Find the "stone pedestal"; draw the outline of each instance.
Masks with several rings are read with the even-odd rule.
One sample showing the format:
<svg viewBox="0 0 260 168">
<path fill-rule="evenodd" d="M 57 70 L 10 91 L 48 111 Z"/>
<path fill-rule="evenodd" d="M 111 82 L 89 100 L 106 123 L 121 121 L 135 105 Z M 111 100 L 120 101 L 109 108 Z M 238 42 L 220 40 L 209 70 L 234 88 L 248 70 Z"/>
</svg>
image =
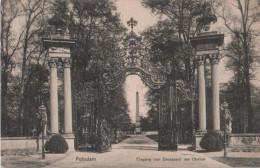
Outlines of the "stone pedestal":
<svg viewBox="0 0 260 168">
<path fill-rule="evenodd" d="M 206 132 L 199 132 L 195 134 L 195 150 L 204 150 L 200 147 L 200 143 L 203 137 Z"/>
<path fill-rule="evenodd" d="M 72 134 L 66 134 L 62 135 L 68 144 L 69 150 L 68 148 L 68 152 L 71 151 L 75 151 L 75 136 Z"/>
<path fill-rule="evenodd" d="M 141 129 L 140 128 L 136 128 L 135 130 L 135 134 L 141 134 Z"/>
<path fill-rule="evenodd" d="M 141 134 L 140 123 L 139 108 L 139 94 L 140 93 L 136 92 L 136 122 L 135 126 L 136 126 L 135 130 L 135 134 Z"/>
</svg>

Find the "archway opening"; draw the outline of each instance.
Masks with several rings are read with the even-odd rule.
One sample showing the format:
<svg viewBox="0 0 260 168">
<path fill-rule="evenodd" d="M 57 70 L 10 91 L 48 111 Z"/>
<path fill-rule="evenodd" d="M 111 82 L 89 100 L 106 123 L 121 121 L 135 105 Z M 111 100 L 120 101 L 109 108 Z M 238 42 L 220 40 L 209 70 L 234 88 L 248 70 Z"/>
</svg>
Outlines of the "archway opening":
<svg viewBox="0 0 260 168">
<path fill-rule="evenodd" d="M 145 94 L 146 94 L 149 88 L 146 86 L 145 85 L 142 80 L 138 75 L 130 75 L 126 77 L 125 82 L 125 89 L 126 97 L 129 107 L 130 114 L 131 120 L 134 124 L 136 121 L 136 92 L 140 93 L 139 94 L 139 115 L 143 117 L 145 117 L 147 116 L 147 112 L 149 109 L 148 105 L 146 103 L 146 98 Z"/>
</svg>

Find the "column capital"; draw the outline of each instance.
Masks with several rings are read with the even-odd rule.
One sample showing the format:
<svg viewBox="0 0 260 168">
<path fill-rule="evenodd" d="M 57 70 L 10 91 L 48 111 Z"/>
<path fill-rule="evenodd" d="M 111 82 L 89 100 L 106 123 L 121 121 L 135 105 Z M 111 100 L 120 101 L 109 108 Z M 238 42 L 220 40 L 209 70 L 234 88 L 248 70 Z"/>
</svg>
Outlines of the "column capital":
<svg viewBox="0 0 260 168">
<path fill-rule="evenodd" d="M 49 67 L 52 68 L 57 68 L 58 66 L 58 60 L 55 58 L 50 58 L 48 62 L 49 63 Z"/>
<path fill-rule="evenodd" d="M 210 54 L 209 57 L 210 61 L 212 65 L 217 64 L 219 64 L 219 59 L 220 61 L 219 54 L 220 53 L 213 53 L 215 54 Z"/>
<path fill-rule="evenodd" d="M 70 68 L 71 64 L 71 59 L 69 58 L 63 58 L 62 61 L 63 67 L 66 68 Z"/>
<path fill-rule="evenodd" d="M 203 55 L 196 55 L 196 58 L 195 58 L 198 66 L 203 65 L 204 65 L 205 59 L 206 57 Z"/>
</svg>

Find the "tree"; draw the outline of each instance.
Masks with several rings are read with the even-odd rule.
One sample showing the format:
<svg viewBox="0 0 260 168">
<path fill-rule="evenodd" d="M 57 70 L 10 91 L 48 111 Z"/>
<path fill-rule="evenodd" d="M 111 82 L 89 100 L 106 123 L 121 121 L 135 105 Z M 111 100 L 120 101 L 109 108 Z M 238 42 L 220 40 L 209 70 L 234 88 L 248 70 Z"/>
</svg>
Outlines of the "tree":
<svg viewBox="0 0 260 168">
<path fill-rule="evenodd" d="M 74 0 L 58 0 L 52 1 L 38 0 L 34 1 L 28 0 L 8 0 L 2 1 L 3 11 L 2 24 L 3 28 L 1 42 L 2 57 L 5 62 L 2 62 L 2 76 L 6 84 L 2 85 L 2 89 L 8 85 L 9 92 L 2 94 L 2 97 L 8 97 L 4 104 L 13 103 L 7 107 L 8 114 L 6 119 L 14 118 L 12 122 L 19 126 L 20 131 L 19 135 L 28 135 L 29 128 L 26 126 L 25 121 L 36 121 L 34 116 L 38 106 L 41 102 L 38 97 L 41 93 L 41 89 L 48 78 L 46 65 L 47 61 L 47 56 L 42 45 L 42 37 L 52 34 L 53 26 L 60 26 L 63 32 L 68 30 L 71 37 L 77 40 L 76 49 L 72 54 L 72 87 L 76 94 L 84 91 L 84 87 L 77 88 L 80 84 L 90 82 L 95 82 L 98 73 L 100 78 L 100 83 L 104 84 L 103 74 L 105 70 L 103 66 L 116 60 L 115 56 L 120 50 L 120 42 L 126 29 L 122 26 L 113 1 L 107 0 L 101 0 L 97 1 L 93 0 L 88 1 Z M 19 13 L 19 20 L 25 21 L 19 27 L 20 31 L 16 39 L 10 38 L 12 35 L 12 25 L 14 18 L 17 18 Z M 10 76 L 10 71 L 15 63 L 17 71 L 14 76 Z M 7 123 L 3 129 L 12 129 L 11 125 Z M 105 87 L 105 91 L 101 93 L 104 98 L 108 91 Z M 86 111 L 84 108 L 80 107 L 77 111 L 83 110 Z M 129 122 L 127 115 L 124 122 Z M 61 81 L 63 77 L 60 78 L 60 72 L 57 73 Z M 15 8 L 11 8 L 11 6 L 17 7 L 17 13 Z M 48 101 L 44 98 L 46 105 Z M 78 108 L 78 105 L 72 107 Z M 10 87 L 7 82 L 11 83 Z"/>
<path fill-rule="evenodd" d="M 26 115 L 24 109 L 26 105 L 25 97 L 25 91 L 27 76 L 30 72 L 27 71 L 30 66 L 34 64 L 39 64 L 45 62 L 43 58 L 45 58 L 41 47 L 41 38 L 44 22 L 42 19 L 44 14 L 45 0 L 32 1 L 10 0 L 5 0 L 1 2 L 2 6 L 2 15 L 1 22 L 2 20 L 1 44 L 2 72 L 1 77 L 2 75 L 2 105 L 3 117 L 5 121 L 8 121 L 8 118 L 12 118 L 16 124 L 14 125 L 18 125 L 20 131 L 15 131 L 21 136 L 23 135 L 24 115 Z M 15 127 L 4 127 L 9 124 L 7 124 L 3 127 L 6 128 L 6 135 L 13 131 L 11 129 L 18 129 Z M 18 25 L 19 21 L 24 21 L 23 24 L 19 24 Z M 12 134 L 13 136 L 17 136 L 17 134 Z M 7 99 L 13 100 L 11 102 Z M 15 70 L 12 72 L 13 68 Z M 15 24 L 16 30 L 14 27 Z"/>
<path fill-rule="evenodd" d="M 126 131 L 130 130 L 131 126 L 131 120 L 129 114 L 128 104 L 125 97 L 126 96 L 125 93 L 123 86 L 123 85 L 118 88 L 118 89 L 111 91 L 110 103 L 109 112 L 110 112 L 109 116 L 111 123 L 112 128 L 113 128 L 116 130 L 120 129 Z"/>
<path fill-rule="evenodd" d="M 147 104 L 150 108 L 147 113 L 147 117 L 146 117 L 149 122 L 148 123 L 150 122 L 150 124 L 148 124 L 150 128 L 148 129 L 153 130 L 155 131 L 159 129 L 159 118 L 158 101 L 158 91 L 156 90 L 151 90 L 152 89 L 148 90 L 148 91 L 145 96 L 146 96 Z M 142 120 L 141 122 L 141 127 L 142 125 Z"/>
<path fill-rule="evenodd" d="M 8 124 L 4 122 L 9 120 L 7 120 L 8 115 L 7 103 L 11 97 L 9 97 L 11 91 L 9 86 L 8 85 L 10 82 L 10 78 L 12 78 L 12 72 L 15 67 L 15 57 L 20 47 L 22 32 L 20 34 L 13 31 L 13 25 L 15 21 L 19 16 L 20 12 L 18 8 L 15 4 L 18 2 L 14 0 L 5 0 L 1 1 L 1 34 L 1 79 L 2 83 L 1 88 L 1 107 L 3 123 L 2 128 L 2 133 L 4 136 L 8 132 L 5 127 Z M 15 37 L 18 36 L 18 38 Z"/>
<path fill-rule="evenodd" d="M 157 62 L 161 62 L 164 67 L 166 67 L 167 63 L 171 62 L 171 73 L 167 77 L 169 81 L 174 81 L 180 79 L 187 83 L 189 88 L 192 93 L 194 91 L 191 89 L 195 87 L 195 70 L 196 66 L 194 58 L 194 50 L 190 43 L 190 38 L 193 37 L 207 27 L 211 22 L 216 22 L 217 18 L 212 12 L 211 5 L 208 1 L 200 0 L 143 0 L 142 2 L 145 7 L 148 8 L 155 14 L 162 16 L 163 20 L 159 21 L 156 25 L 151 27 L 146 30 L 143 34 L 147 40 L 147 44 L 151 46 L 151 53 Z M 186 112 L 192 116 L 194 112 L 194 102 L 192 101 L 188 103 Z M 191 129 L 190 132 L 194 132 Z"/>
<path fill-rule="evenodd" d="M 253 124 L 254 114 L 252 106 L 252 100 L 251 85 L 252 75 L 251 71 L 255 61 L 255 57 L 253 49 L 253 42 L 256 37 L 256 31 L 254 25 L 258 24 L 260 15 L 259 8 L 259 1 L 251 0 L 236 0 L 227 2 L 225 1 L 217 3 L 218 4 L 212 3 L 215 9 L 215 13 L 218 17 L 222 19 L 227 29 L 232 33 L 233 37 L 233 41 L 229 47 L 229 51 L 231 51 L 229 55 L 234 55 L 229 58 L 234 63 L 232 68 L 231 64 L 227 65 L 236 72 L 236 76 L 240 75 L 243 78 L 238 79 L 244 84 L 244 88 L 245 92 L 244 93 L 246 104 L 248 120 L 248 132 L 253 132 Z M 238 53 L 235 56 L 234 53 Z M 236 63 L 240 60 L 241 62 Z M 243 68 L 241 69 L 238 71 L 239 68 Z"/>
<path fill-rule="evenodd" d="M 41 128 L 40 120 L 37 115 L 39 107 L 43 104 L 48 107 L 49 93 L 48 89 L 49 91 L 48 82 L 47 84 L 49 74 L 47 68 L 41 64 L 33 64 L 29 66 L 28 67 L 28 72 L 27 77 L 25 81 L 24 102 L 24 112 L 23 119 L 24 123 L 23 128 L 24 135 L 28 136 L 32 134 L 31 132 L 32 128 L 36 126 L 38 132 L 37 132 L 39 135 Z M 48 110 L 47 113 L 48 115 Z"/>
<path fill-rule="evenodd" d="M 104 80 L 103 75 L 106 70 L 104 66 L 111 64 L 111 66 L 116 59 L 116 55 L 120 52 L 120 44 L 123 38 L 123 35 L 126 29 L 123 26 L 120 21 L 119 16 L 116 12 L 116 8 L 114 2 L 109 0 L 92 0 L 88 1 L 76 0 L 67 1 L 63 0 L 56 0 L 51 8 L 52 17 L 48 20 L 50 24 L 56 26 L 60 26 L 63 31 L 68 29 L 70 36 L 77 41 L 75 49 L 72 54 L 72 83 L 74 99 L 75 100 L 77 95 L 81 95 L 80 101 L 75 101 L 74 104 L 75 110 L 78 115 L 77 118 L 86 113 L 95 113 L 95 107 L 102 112 L 105 119 L 111 118 L 110 124 L 117 129 L 126 129 L 130 123 L 130 119 L 127 113 L 128 109 L 124 95 L 124 92 L 122 88 L 118 88 L 118 90 L 112 91 L 108 91 L 106 87 L 104 87 Z M 98 103 L 103 102 L 97 106 L 93 100 L 90 99 L 90 95 L 95 96 L 95 91 L 98 87 L 100 91 L 100 99 Z M 81 94 L 86 92 L 86 88 L 82 85 L 93 83 L 94 84 L 88 88 L 93 91 L 87 90 L 87 94 Z M 89 108 L 90 105 L 94 108 Z"/>
<path fill-rule="evenodd" d="M 245 114 L 247 107 L 246 87 L 245 73 L 245 68 L 244 64 L 245 60 L 243 49 L 241 41 L 237 38 L 233 36 L 232 41 L 228 44 L 227 49 L 226 55 L 228 59 L 228 61 L 226 65 L 227 69 L 233 71 L 234 75 L 232 79 L 228 84 L 228 87 L 224 94 L 226 99 L 229 103 L 230 110 L 234 118 L 233 121 L 233 127 L 234 132 L 244 132 L 245 130 L 244 122 L 247 117 Z M 257 90 L 255 86 L 251 84 L 250 88 L 252 95 L 252 102 L 251 100 L 252 105 L 257 105 L 257 101 L 253 101 L 253 97 L 257 94 Z M 251 66 L 250 69 L 250 78 L 252 79 L 254 78 L 255 66 Z M 254 51 L 254 50 L 253 46 L 250 46 L 250 51 Z M 252 56 L 256 55 L 253 53 L 251 53 Z M 255 60 L 251 63 L 254 64 L 253 62 L 257 62 Z"/>
<path fill-rule="evenodd" d="M 142 131 L 151 131 L 152 129 L 151 128 L 151 124 L 148 117 L 145 117 L 141 116 L 140 119 L 140 126 Z"/>
<path fill-rule="evenodd" d="M 193 58 L 192 48 L 190 44 L 190 38 L 194 36 L 196 33 L 201 31 L 204 26 L 216 21 L 215 15 L 212 15 L 211 10 L 210 3 L 202 0 L 180 0 L 182 1 L 176 0 L 171 1 L 169 0 L 143 0 L 142 2 L 144 6 L 150 9 L 153 13 L 165 16 L 172 28 L 176 32 L 174 33 L 177 37 L 176 40 L 180 43 L 181 55 L 182 60 L 184 64 L 185 73 L 187 81 L 191 81 L 193 76 L 194 76 L 192 68 Z"/>
<path fill-rule="evenodd" d="M 115 59 L 115 55 L 120 51 L 119 44 L 123 37 L 122 35 L 125 29 L 120 22 L 119 15 L 115 12 L 116 8 L 113 2 L 108 0 L 102 1 L 88 1 L 74 0 L 70 2 L 73 6 L 73 10 L 69 12 L 68 28 L 72 37 L 73 37 L 77 40 L 76 49 L 72 55 L 72 66 L 75 71 L 72 72 L 74 83 L 93 81 L 97 78 L 97 74 L 100 75 L 100 80 L 103 85 L 104 83 L 103 73 L 107 70 L 103 69 L 105 65 L 112 64 Z M 115 104 L 115 106 L 109 107 L 107 113 L 111 113 L 111 126 L 117 129 L 122 127 L 130 121 L 127 112 L 127 105 L 122 88 L 116 91 L 108 92 L 105 87 L 104 93 L 108 93 L 108 95 L 114 103 L 109 104 Z M 89 78 L 83 78 L 81 72 L 85 74 Z"/>
<path fill-rule="evenodd" d="M 38 57 L 37 61 L 39 64 L 39 60 L 43 54 L 43 51 L 41 47 L 42 46 L 41 41 L 41 37 L 38 36 L 41 34 L 45 24 L 44 20 L 44 12 L 47 5 L 45 0 L 38 0 L 34 1 L 28 0 L 29 1 L 20 0 L 18 1 L 18 5 L 20 5 L 22 9 L 22 13 L 21 17 L 25 20 L 25 24 L 21 26 L 22 31 L 23 29 L 22 39 L 22 43 L 21 54 L 22 58 L 20 58 L 21 62 L 21 70 L 20 87 L 20 91 L 18 95 L 19 99 L 19 108 L 18 106 L 20 125 L 20 136 L 24 135 L 23 134 L 23 119 L 25 103 L 25 99 L 24 95 L 25 91 L 25 85 L 28 73 L 27 69 L 29 64 L 34 63 L 34 62 L 31 57 Z"/>
</svg>

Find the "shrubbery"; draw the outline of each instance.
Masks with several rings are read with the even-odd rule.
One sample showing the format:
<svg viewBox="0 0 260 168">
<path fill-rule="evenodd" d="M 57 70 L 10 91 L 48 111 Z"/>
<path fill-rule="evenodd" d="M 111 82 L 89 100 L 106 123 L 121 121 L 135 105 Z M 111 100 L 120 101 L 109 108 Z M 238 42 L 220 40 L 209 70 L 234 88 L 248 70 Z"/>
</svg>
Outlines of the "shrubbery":
<svg viewBox="0 0 260 168">
<path fill-rule="evenodd" d="M 50 140 L 46 142 L 45 146 L 45 150 L 46 150 L 52 153 L 66 153 L 68 150 L 68 145 L 64 138 L 62 136 L 58 135 L 54 135 Z"/>
<path fill-rule="evenodd" d="M 201 148 L 205 149 L 207 151 L 221 151 L 223 149 L 224 145 L 224 138 L 221 132 L 219 131 L 211 131 L 207 133 L 206 133 L 202 139 L 200 143 Z"/>
</svg>

